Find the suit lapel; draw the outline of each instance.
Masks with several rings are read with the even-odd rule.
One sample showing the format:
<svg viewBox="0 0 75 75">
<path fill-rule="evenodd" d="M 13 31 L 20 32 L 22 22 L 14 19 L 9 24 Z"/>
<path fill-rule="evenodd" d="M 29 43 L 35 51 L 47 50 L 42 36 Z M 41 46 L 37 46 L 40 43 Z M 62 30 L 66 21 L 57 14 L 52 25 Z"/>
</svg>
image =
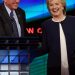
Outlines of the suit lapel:
<svg viewBox="0 0 75 75">
<path fill-rule="evenodd" d="M 15 9 L 15 11 L 17 15 L 18 20 L 21 28 L 21 36 L 25 35 L 24 34 L 24 32 L 23 29 L 24 31 L 23 25 L 24 23 L 23 22 L 22 13 L 19 12 L 21 11 L 17 9 L 16 11 Z"/>
<path fill-rule="evenodd" d="M 3 3 L 2 8 L 1 15 L 3 19 L 4 17 L 3 21 L 5 25 L 4 24 L 4 28 L 6 32 L 6 33 L 11 35 L 12 33 L 12 27 L 11 23 L 10 18 L 4 5 Z"/>
<path fill-rule="evenodd" d="M 15 11 L 17 15 L 17 16 L 20 26 L 23 24 L 21 15 L 18 10 L 15 10 Z"/>
</svg>

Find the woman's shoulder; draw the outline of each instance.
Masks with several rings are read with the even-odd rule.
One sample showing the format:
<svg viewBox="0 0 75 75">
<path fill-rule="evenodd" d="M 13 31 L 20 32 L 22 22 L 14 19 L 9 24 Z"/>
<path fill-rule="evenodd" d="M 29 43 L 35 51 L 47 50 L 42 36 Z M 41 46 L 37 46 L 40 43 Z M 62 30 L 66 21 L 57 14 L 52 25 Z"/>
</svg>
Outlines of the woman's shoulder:
<svg viewBox="0 0 75 75">
<path fill-rule="evenodd" d="M 75 20 L 75 16 L 69 16 L 68 14 L 67 18 L 73 20 Z"/>
<path fill-rule="evenodd" d="M 45 25 L 48 26 L 46 25 L 51 25 L 52 19 L 51 18 L 46 20 L 41 24 L 45 26 Z"/>
<path fill-rule="evenodd" d="M 46 20 L 41 24 L 42 28 L 46 28 L 47 29 L 52 27 L 52 19 L 51 18 Z"/>
</svg>

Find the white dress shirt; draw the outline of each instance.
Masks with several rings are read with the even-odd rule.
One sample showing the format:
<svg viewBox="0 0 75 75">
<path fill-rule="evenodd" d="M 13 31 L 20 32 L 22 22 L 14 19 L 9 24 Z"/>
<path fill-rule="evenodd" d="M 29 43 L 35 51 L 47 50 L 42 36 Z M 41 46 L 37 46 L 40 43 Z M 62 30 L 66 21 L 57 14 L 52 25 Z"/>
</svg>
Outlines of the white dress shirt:
<svg viewBox="0 0 75 75">
<path fill-rule="evenodd" d="M 13 16 L 16 22 L 18 31 L 19 37 L 21 37 L 21 28 L 19 23 L 18 18 L 14 10 L 13 11 L 14 16 L 13 14 Z M 11 10 L 4 4 L 7 11 L 10 17 Z"/>
</svg>

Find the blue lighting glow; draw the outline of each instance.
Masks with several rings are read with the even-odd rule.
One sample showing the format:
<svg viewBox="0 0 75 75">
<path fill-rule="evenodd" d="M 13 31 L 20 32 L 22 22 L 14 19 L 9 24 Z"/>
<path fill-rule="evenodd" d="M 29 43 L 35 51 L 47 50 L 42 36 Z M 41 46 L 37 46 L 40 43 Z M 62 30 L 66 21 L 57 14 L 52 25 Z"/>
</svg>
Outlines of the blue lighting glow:
<svg viewBox="0 0 75 75">
<path fill-rule="evenodd" d="M 0 64 L 4 63 L 8 63 L 8 56 L 0 56 Z"/>
<path fill-rule="evenodd" d="M 19 54 L 19 51 L 17 50 L 10 50 L 9 55 L 15 55 L 15 56 Z"/>
<path fill-rule="evenodd" d="M 47 8 L 47 5 L 46 5 L 46 0 L 24 0 L 25 1 L 20 3 L 20 7 L 23 8 L 25 11 L 26 12 L 26 19 L 27 19 L 27 21 L 31 21 L 37 19 L 43 18 L 49 16 L 49 13 Z M 75 8 L 75 0 L 66 0 L 66 6 L 68 11 L 69 11 L 70 9 L 74 9 Z M 22 4 L 22 3 L 24 3 Z M 25 4 L 23 5 L 23 4 Z M 23 1 L 23 0 L 22 0 Z"/>
<path fill-rule="evenodd" d="M 26 20 L 29 21 L 30 21 L 42 18 L 50 16 L 49 15 L 49 14 L 46 3 L 46 0 L 21 0 L 19 6 L 20 7 L 26 12 Z M 74 9 L 75 7 L 75 0 L 66 0 L 66 5 L 68 12 L 70 9 Z M 0 0 L 1 3 L 3 1 L 1 0 Z"/>
<path fill-rule="evenodd" d="M 6 50 L 0 50 L 0 56 L 3 55 L 5 56 L 8 55 L 8 51 Z"/>
<path fill-rule="evenodd" d="M 22 63 L 29 64 L 29 60 L 27 55 L 23 56 L 20 56 L 20 63 Z"/>
<path fill-rule="evenodd" d="M 27 51 L 28 50 L 0 50 L 0 64 L 4 64 L 9 63 L 13 64 L 16 63 L 20 63 L 29 64 L 29 57 L 28 59 L 29 55 Z"/>
<path fill-rule="evenodd" d="M 10 56 L 10 63 L 19 63 L 19 57 L 17 56 Z"/>
</svg>

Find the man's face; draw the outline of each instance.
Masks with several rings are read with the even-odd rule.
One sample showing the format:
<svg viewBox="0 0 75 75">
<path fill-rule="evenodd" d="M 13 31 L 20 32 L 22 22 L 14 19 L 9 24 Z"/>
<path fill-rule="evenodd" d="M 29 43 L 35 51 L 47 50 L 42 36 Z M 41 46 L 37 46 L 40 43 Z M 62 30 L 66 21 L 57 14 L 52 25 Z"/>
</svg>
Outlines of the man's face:
<svg viewBox="0 0 75 75">
<path fill-rule="evenodd" d="M 12 10 L 19 8 L 18 7 L 18 3 L 19 5 L 20 0 L 4 0 L 4 3 Z"/>
</svg>

